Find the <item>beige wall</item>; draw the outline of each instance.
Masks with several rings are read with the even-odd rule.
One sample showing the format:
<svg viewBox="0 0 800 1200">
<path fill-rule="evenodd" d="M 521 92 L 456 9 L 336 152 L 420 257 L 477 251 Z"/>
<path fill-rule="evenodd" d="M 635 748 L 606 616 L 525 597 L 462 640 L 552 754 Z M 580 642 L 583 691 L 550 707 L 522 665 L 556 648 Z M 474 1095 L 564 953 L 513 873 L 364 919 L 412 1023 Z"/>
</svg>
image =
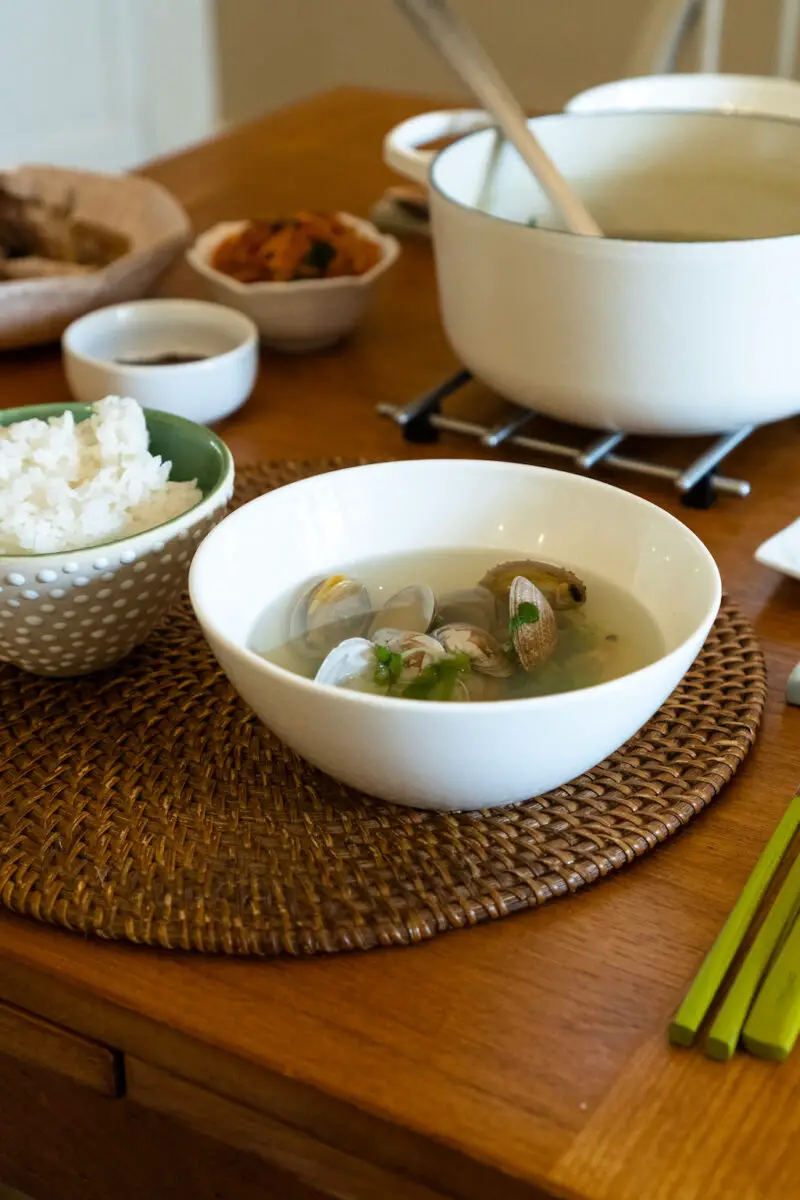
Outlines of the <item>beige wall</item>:
<svg viewBox="0 0 800 1200">
<path fill-rule="evenodd" d="M 439 94 L 457 99 L 465 95 L 459 83 L 406 25 L 389 0 L 216 0 L 224 117 L 239 121 L 316 91 L 344 82 Z M 623 73 L 638 30 L 652 0 L 454 0 L 455 8 L 470 20 L 528 107 L 557 109 L 573 92 Z M 727 70 L 769 71 L 778 0 L 729 0 L 724 64 Z"/>
</svg>

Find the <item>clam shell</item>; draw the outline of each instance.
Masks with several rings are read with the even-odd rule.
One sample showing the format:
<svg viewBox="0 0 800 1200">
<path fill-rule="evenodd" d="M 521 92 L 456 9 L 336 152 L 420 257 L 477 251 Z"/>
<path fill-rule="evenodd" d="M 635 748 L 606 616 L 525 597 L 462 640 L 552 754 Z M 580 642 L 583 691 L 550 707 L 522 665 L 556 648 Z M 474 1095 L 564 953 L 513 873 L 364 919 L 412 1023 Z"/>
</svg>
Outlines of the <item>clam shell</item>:
<svg viewBox="0 0 800 1200">
<path fill-rule="evenodd" d="M 356 678 L 363 678 L 366 685 L 373 680 L 376 665 L 375 646 L 368 640 L 361 638 L 353 638 L 343 641 L 328 653 L 315 676 L 316 682 L 332 686 L 341 686 L 347 682 Z"/>
<path fill-rule="evenodd" d="M 400 654 L 403 660 L 403 668 L 395 684 L 395 689 L 401 689 L 416 679 L 428 665 L 445 657 L 445 651 L 437 640 L 424 634 L 403 630 L 386 629 L 377 631 L 373 638 L 375 644 L 384 646 L 392 652 Z"/>
<path fill-rule="evenodd" d="M 509 678 L 513 673 L 514 667 L 495 638 L 485 630 L 474 625 L 463 623 L 452 623 L 438 628 L 433 636 L 443 647 L 448 654 L 465 654 L 469 659 L 473 670 L 497 678 Z"/>
<path fill-rule="evenodd" d="M 415 585 L 405 587 L 393 595 L 380 611 L 376 613 L 370 627 L 368 636 L 372 637 L 375 631 L 388 627 L 426 634 L 430 628 L 436 608 L 435 596 L 431 588 L 426 585 Z"/>
<path fill-rule="evenodd" d="M 574 572 L 554 564 L 536 560 L 519 560 L 499 564 L 486 573 L 479 585 L 502 598 L 508 597 L 514 578 L 521 577 L 531 582 L 547 599 L 554 610 L 562 610 L 582 606 L 586 600 L 586 585 Z"/>
<path fill-rule="evenodd" d="M 530 674 L 547 661 L 555 649 L 558 638 L 556 619 L 552 607 L 542 592 L 527 578 L 518 575 L 512 581 L 509 594 L 510 629 L 513 644 L 523 668 Z M 526 620 L 525 604 L 536 609 L 535 619 Z"/>
<path fill-rule="evenodd" d="M 410 632 L 393 628 L 380 628 L 371 634 L 370 640 L 376 645 L 383 646 L 396 652 L 396 644 Z"/>
<path fill-rule="evenodd" d="M 344 640 L 365 636 L 371 621 L 371 603 L 367 588 L 360 582 L 341 573 L 322 578 L 306 590 L 295 605 L 290 616 L 289 636 L 308 658 L 322 658 Z"/>
<path fill-rule="evenodd" d="M 466 624 L 478 627 L 495 636 L 505 628 L 507 607 L 506 600 L 500 606 L 496 596 L 486 588 L 479 586 L 472 588 L 456 589 L 442 594 L 438 597 L 436 609 L 436 628 L 452 624 Z"/>
<path fill-rule="evenodd" d="M 390 691 L 390 695 L 403 695 L 406 688 L 417 681 L 424 671 L 431 665 L 443 662 L 448 656 L 441 642 L 433 637 L 404 630 L 383 629 L 376 632 L 374 644 L 384 646 L 392 652 L 401 656 L 402 668 Z M 452 682 L 452 693 L 446 697 L 432 694 L 418 695 L 415 699 L 426 700 L 468 702 L 471 698 L 466 680 L 458 675 Z"/>
</svg>

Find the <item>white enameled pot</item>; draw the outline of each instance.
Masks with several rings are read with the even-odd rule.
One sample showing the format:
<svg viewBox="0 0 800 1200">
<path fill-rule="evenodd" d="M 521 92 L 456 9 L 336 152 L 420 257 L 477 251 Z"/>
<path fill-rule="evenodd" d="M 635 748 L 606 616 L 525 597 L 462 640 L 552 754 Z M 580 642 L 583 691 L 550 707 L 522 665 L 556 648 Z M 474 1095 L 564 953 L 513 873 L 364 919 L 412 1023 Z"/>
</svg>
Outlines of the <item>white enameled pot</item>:
<svg viewBox="0 0 800 1200">
<path fill-rule="evenodd" d="M 564 106 L 567 112 L 680 111 L 709 112 L 756 115 L 800 120 L 800 83 L 790 79 L 718 73 L 688 73 L 639 76 L 601 84 L 577 94 Z"/>
<path fill-rule="evenodd" d="M 488 129 L 466 135 L 437 154 L 430 167 L 431 214 L 442 318 L 454 350 L 473 373 L 509 399 L 547 415 L 592 427 L 661 434 L 709 434 L 782 419 L 800 411 L 800 147 L 800 123 L 753 115 L 633 113 L 560 114 L 531 121 L 539 139 L 609 236 L 602 239 L 581 238 L 564 232 L 551 205 L 514 150 Z M 407 173 L 419 181 L 423 166 L 413 161 Z M 684 240 L 651 240 L 665 235 Z"/>
</svg>

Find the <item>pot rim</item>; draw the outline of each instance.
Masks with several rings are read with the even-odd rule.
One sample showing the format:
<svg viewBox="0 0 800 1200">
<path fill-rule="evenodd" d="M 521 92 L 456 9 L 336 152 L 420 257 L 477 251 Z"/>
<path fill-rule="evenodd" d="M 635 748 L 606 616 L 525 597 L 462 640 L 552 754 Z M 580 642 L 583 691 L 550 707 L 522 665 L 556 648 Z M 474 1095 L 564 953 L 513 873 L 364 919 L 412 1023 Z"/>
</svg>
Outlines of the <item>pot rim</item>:
<svg viewBox="0 0 800 1200">
<path fill-rule="evenodd" d="M 443 201 L 475 216 L 526 231 L 528 236 L 567 239 L 597 248 L 607 244 L 641 250 L 642 247 L 658 248 L 659 252 L 680 250 L 704 254 L 737 246 L 757 247 L 800 240 L 800 224 L 796 233 L 754 238 L 717 239 L 713 241 L 679 240 L 662 241 L 604 236 L 597 238 L 582 237 L 569 231 L 528 225 L 480 208 L 455 198 L 444 191 L 436 176 L 437 168 L 445 157 L 469 140 L 499 132 L 496 126 L 488 126 L 465 134 L 450 144 L 437 151 L 430 165 L 428 184 L 431 191 Z M 624 121 L 644 117 L 657 122 L 677 117 L 688 122 L 716 120 L 742 122 L 754 122 L 795 127 L 800 140 L 800 122 L 795 118 L 749 113 L 696 112 L 679 109 L 661 109 L 657 111 L 567 111 L 529 118 L 528 124 L 534 126 L 540 123 L 592 121 Z M 800 180 L 798 186 L 798 201 L 800 201 Z"/>
</svg>

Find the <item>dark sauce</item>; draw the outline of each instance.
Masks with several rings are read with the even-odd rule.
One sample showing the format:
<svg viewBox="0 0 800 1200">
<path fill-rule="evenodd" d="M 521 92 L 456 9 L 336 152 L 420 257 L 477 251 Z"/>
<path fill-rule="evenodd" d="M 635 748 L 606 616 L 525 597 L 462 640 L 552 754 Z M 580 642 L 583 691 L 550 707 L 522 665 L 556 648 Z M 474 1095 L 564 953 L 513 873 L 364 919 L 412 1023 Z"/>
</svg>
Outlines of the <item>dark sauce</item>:
<svg viewBox="0 0 800 1200">
<path fill-rule="evenodd" d="M 204 354 L 172 353 L 167 352 L 157 356 L 138 358 L 117 358 L 115 361 L 123 365 L 140 366 L 158 366 L 179 365 L 201 361 L 212 356 Z"/>
</svg>

